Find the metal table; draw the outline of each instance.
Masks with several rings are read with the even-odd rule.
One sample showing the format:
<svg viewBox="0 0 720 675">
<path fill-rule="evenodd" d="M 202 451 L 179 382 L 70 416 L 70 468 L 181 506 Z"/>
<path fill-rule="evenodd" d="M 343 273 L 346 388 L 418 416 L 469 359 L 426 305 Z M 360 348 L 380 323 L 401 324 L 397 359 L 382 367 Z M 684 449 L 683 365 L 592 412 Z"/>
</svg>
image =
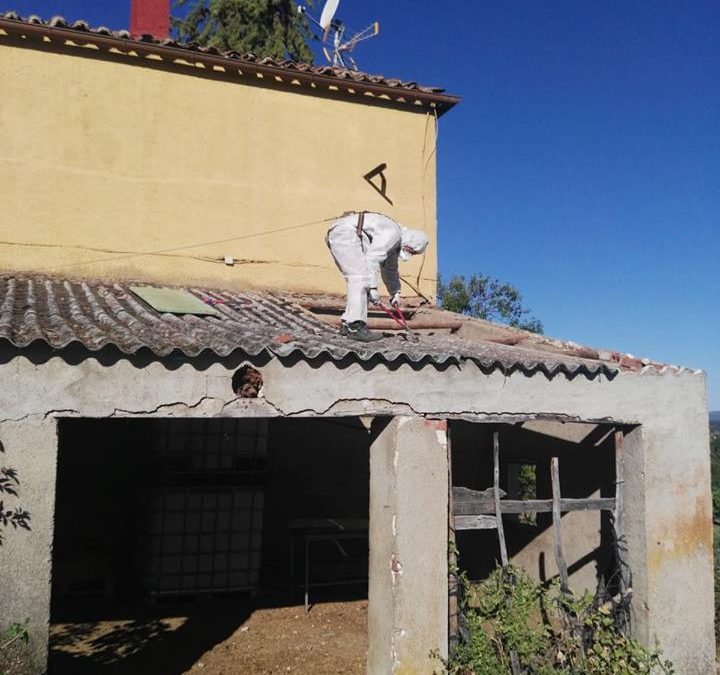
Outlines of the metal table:
<svg viewBox="0 0 720 675">
<path fill-rule="evenodd" d="M 368 519 L 325 518 L 323 519 L 294 519 L 289 522 L 290 538 L 290 574 L 293 585 L 295 584 L 295 554 L 296 538 L 302 537 L 304 548 L 304 598 L 305 612 L 309 611 L 309 590 L 311 586 L 328 586 L 363 583 L 367 582 L 367 578 L 332 581 L 311 581 L 310 570 L 310 551 L 312 543 L 323 541 L 333 541 L 344 554 L 340 541 L 366 539 L 368 535 Z"/>
</svg>

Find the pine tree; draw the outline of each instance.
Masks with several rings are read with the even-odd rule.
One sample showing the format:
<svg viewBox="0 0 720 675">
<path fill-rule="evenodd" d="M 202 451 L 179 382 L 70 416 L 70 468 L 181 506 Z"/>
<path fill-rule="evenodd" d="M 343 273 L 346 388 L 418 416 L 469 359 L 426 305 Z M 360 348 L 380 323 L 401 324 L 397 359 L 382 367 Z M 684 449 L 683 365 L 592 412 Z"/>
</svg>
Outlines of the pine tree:
<svg viewBox="0 0 720 675">
<path fill-rule="evenodd" d="M 289 58 L 293 60 L 311 63 L 313 57 L 307 41 L 311 36 L 306 16 L 299 13 L 294 0 L 175 0 L 174 8 L 189 7 L 183 17 L 173 16 L 173 26 L 177 33 L 178 39 L 184 42 L 193 42 L 214 47 L 222 51 L 234 50 L 243 53 L 251 52 L 257 56 L 278 59 Z M 306 0 L 308 5 L 312 6 L 312 0 Z"/>
</svg>

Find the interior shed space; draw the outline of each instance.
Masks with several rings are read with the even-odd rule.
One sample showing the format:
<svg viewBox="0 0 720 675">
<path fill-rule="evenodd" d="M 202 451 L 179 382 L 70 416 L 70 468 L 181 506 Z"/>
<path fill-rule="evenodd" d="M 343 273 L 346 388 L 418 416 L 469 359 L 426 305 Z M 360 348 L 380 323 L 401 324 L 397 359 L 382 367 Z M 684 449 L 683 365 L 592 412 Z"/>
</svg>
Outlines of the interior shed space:
<svg viewBox="0 0 720 675">
<path fill-rule="evenodd" d="M 205 673 L 335 672 L 364 673 L 367 639 L 369 432 L 358 419 L 172 419 L 67 419 L 60 421 L 52 585 L 50 673 L 69 673 L 185 673 L 201 667 Z"/>
<path fill-rule="evenodd" d="M 615 471 L 615 426 L 599 424 L 565 423 L 550 421 L 531 421 L 523 423 L 495 425 L 451 422 L 452 470 L 452 486 L 479 491 L 494 487 L 494 434 L 498 433 L 499 485 L 504 494 L 502 501 L 552 500 L 551 459 L 556 458 L 559 471 L 559 487 L 563 499 L 614 498 L 616 486 Z M 568 571 L 570 587 L 576 593 L 615 583 L 617 566 L 611 515 L 608 510 L 578 510 L 562 514 L 562 548 Z M 509 561 L 539 581 L 546 582 L 557 579 L 558 571 L 554 551 L 553 515 L 546 502 L 546 510 L 541 512 L 505 513 L 502 517 Z M 471 580 L 483 580 L 501 562 L 498 529 L 459 529 L 455 533 L 459 567 L 466 571 Z"/>
</svg>

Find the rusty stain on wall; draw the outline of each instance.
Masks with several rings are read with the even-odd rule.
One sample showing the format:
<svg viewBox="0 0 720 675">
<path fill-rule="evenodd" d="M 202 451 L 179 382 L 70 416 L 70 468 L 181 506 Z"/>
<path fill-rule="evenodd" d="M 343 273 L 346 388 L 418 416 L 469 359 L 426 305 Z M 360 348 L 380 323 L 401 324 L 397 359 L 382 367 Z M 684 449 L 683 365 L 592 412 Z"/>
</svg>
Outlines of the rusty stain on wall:
<svg viewBox="0 0 720 675">
<path fill-rule="evenodd" d="M 712 524 L 710 495 L 704 494 L 696 499 L 694 503 L 688 503 L 686 498 L 672 496 L 679 506 L 676 517 L 659 528 L 651 541 L 649 549 L 649 568 L 651 573 L 659 573 L 663 565 L 673 560 L 691 557 L 712 555 Z"/>
</svg>

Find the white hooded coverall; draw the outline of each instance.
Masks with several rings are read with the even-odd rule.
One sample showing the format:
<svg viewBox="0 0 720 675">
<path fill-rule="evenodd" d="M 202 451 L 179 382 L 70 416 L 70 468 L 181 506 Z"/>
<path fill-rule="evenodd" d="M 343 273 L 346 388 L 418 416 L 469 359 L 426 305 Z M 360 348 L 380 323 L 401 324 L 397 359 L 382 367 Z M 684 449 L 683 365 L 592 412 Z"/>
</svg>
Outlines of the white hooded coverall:
<svg viewBox="0 0 720 675">
<path fill-rule="evenodd" d="M 349 212 L 335 220 L 326 237 L 326 242 L 337 265 L 347 282 L 347 303 L 342 319 L 348 323 L 359 321 L 367 322 L 368 288 L 378 288 L 380 275 L 391 296 L 400 291 L 401 287 L 398 269 L 398 256 L 403 245 L 409 246 L 418 253 L 423 252 L 429 242 L 423 232 L 405 229 L 392 219 L 382 214 L 371 212 L 364 212 L 362 232 L 358 234 L 358 212 Z"/>
</svg>

